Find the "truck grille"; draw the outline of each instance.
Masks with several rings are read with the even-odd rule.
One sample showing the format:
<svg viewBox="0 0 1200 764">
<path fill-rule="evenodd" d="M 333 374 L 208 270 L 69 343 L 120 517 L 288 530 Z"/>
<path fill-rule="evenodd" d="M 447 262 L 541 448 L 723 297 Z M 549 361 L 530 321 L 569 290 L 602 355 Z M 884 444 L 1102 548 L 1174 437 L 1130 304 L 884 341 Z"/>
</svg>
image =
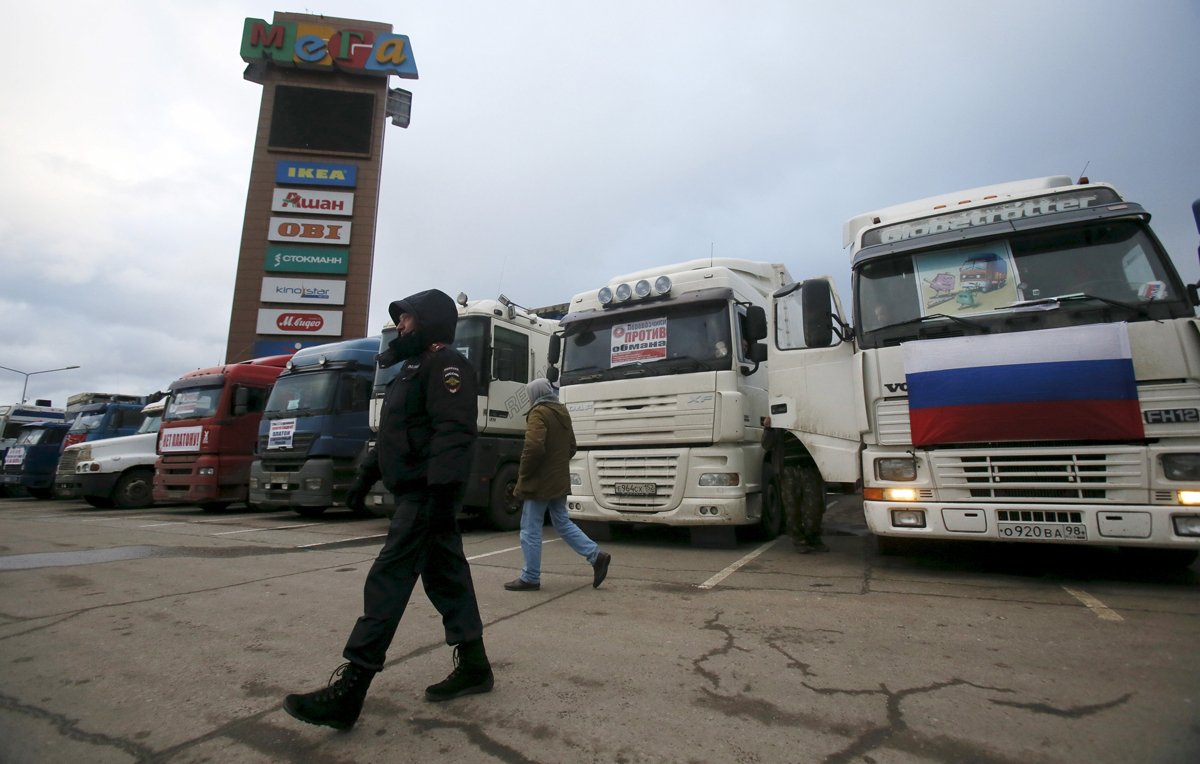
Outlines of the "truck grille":
<svg viewBox="0 0 1200 764">
<path fill-rule="evenodd" d="M 1115 500 L 1109 492 L 1133 490 L 1143 483 L 1144 458 L 1135 451 L 1055 451 L 1040 449 L 1021 453 L 980 455 L 967 451 L 936 451 L 931 454 L 938 486 L 949 493 L 943 497 L 953 501 L 953 492 L 959 491 L 962 498 L 1025 500 L 1043 499 L 1089 501 Z"/>
<path fill-rule="evenodd" d="M 79 451 L 74 449 L 67 449 L 61 454 L 56 470 L 56 477 L 69 477 L 74 475 L 76 466 L 78 459 Z"/>
<path fill-rule="evenodd" d="M 679 457 L 672 454 L 650 455 L 612 455 L 601 452 L 595 456 L 596 472 L 599 482 L 599 491 L 607 506 L 633 511 L 659 511 L 670 507 L 675 492 Z M 636 496 L 618 495 L 616 491 L 616 483 L 654 483 L 657 487 L 655 495 Z"/>
</svg>

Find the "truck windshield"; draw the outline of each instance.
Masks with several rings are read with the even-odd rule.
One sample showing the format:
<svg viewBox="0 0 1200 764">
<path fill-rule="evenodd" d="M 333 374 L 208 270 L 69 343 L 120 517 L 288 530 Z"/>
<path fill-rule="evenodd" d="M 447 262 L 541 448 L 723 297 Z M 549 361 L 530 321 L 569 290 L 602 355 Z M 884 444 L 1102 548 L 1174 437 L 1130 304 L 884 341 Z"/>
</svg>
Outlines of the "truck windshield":
<svg viewBox="0 0 1200 764">
<path fill-rule="evenodd" d="M 164 421 L 174 421 L 204 418 L 217 415 L 223 387 L 199 387 L 197 388 L 183 388 L 174 390 L 165 410 Z"/>
<path fill-rule="evenodd" d="M 866 261 L 855 273 L 856 314 L 864 347 L 898 344 L 953 324 L 955 333 L 1021 331 L 1052 326 L 1094 322 L 1154 320 L 1191 315 L 1179 277 L 1157 241 L 1138 220 L 1118 220 L 1044 229 Z"/>
<path fill-rule="evenodd" d="M 280 377 L 272 390 L 263 415 L 269 419 L 285 418 L 302 414 L 309 415 L 328 412 L 332 409 L 337 382 L 338 374 L 332 371 L 320 371 L 313 373 L 299 374 Z"/>
<path fill-rule="evenodd" d="M 162 416 L 161 412 L 157 412 L 146 414 L 144 419 L 138 429 L 136 434 L 155 433 L 159 431 Z"/>
<path fill-rule="evenodd" d="M 488 346 L 490 321 L 487 317 L 471 316 L 463 316 L 458 319 L 453 346 L 459 352 L 470 362 L 475 369 L 480 389 L 483 389 L 482 375 L 485 367 L 485 352 Z M 396 364 L 387 368 L 376 368 L 374 387 L 375 393 L 379 394 L 400 371 L 404 364 Z M 387 348 L 390 342 L 397 337 L 397 329 L 389 326 L 382 331 L 380 348 L 381 352 Z"/>
<path fill-rule="evenodd" d="M 18 437 L 16 443 L 18 445 L 35 445 L 44 441 L 49 442 L 47 437 L 48 430 L 38 427 L 23 430 Z"/>
<path fill-rule="evenodd" d="M 650 310 L 581 319 L 566 325 L 562 365 L 561 385 L 643 376 L 660 376 L 703 371 L 727 370 L 732 368 L 734 356 L 731 340 L 731 322 L 728 304 L 723 301 L 676 306 L 662 304 Z"/>
<path fill-rule="evenodd" d="M 95 431 L 100 427 L 104 419 L 104 413 L 97 413 L 93 414 L 80 414 L 71 425 L 70 429 L 70 433 L 83 433 Z"/>
</svg>

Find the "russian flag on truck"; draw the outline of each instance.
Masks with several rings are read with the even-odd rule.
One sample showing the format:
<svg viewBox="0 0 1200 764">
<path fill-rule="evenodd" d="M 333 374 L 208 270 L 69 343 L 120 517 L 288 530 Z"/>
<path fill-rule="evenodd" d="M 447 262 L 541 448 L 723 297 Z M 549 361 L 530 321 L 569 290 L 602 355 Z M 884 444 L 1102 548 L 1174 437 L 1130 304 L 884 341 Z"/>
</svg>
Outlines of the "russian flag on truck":
<svg viewBox="0 0 1200 764">
<path fill-rule="evenodd" d="M 1144 434 L 1127 326 L 1124 322 L 995 335 L 982 335 L 918 341 L 902 344 L 909 403 L 909 416 L 913 445 L 924 446 L 974 442 L 1019 441 L 1103 441 L 1143 439 Z"/>
</svg>

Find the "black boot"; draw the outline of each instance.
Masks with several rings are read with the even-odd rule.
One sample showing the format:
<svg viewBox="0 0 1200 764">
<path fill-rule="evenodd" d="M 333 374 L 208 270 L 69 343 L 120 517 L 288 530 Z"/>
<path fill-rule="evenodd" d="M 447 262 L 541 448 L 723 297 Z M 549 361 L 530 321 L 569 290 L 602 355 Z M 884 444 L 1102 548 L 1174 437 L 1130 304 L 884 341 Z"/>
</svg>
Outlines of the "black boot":
<svg viewBox="0 0 1200 764">
<path fill-rule="evenodd" d="M 426 700 L 436 702 L 449 700 L 465 695 L 489 692 L 493 689 L 494 679 L 490 664 L 487 657 L 482 638 L 454 646 L 454 669 L 445 680 L 426 688 L 425 695 Z"/>
<path fill-rule="evenodd" d="M 284 709 L 295 718 L 314 725 L 325 725 L 338 729 L 348 729 L 354 725 L 360 714 L 367 691 L 375 673 L 352 663 L 345 663 L 332 673 L 329 686 L 321 690 L 303 694 L 289 694 L 284 700 Z"/>
</svg>

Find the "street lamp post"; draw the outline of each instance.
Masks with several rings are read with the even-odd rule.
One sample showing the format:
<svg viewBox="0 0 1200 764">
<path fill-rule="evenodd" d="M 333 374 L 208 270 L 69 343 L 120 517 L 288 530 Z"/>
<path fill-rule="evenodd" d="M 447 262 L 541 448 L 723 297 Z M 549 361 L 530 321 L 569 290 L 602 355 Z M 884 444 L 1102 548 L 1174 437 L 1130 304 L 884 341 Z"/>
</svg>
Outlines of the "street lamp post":
<svg viewBox="0 0 1200 764">
<path fill-rule="evenodd" d="M 81 368 L 77 365 L 73 365 L 65 367 L 31 372 L 26 372 L 11 368 L 2 366 L 0 368 L 9 371 L 23 375 L 25 379 L 24 380 L 20 403 L 24 404 L 29 377 L 34 375 Z"/>
</svg>

